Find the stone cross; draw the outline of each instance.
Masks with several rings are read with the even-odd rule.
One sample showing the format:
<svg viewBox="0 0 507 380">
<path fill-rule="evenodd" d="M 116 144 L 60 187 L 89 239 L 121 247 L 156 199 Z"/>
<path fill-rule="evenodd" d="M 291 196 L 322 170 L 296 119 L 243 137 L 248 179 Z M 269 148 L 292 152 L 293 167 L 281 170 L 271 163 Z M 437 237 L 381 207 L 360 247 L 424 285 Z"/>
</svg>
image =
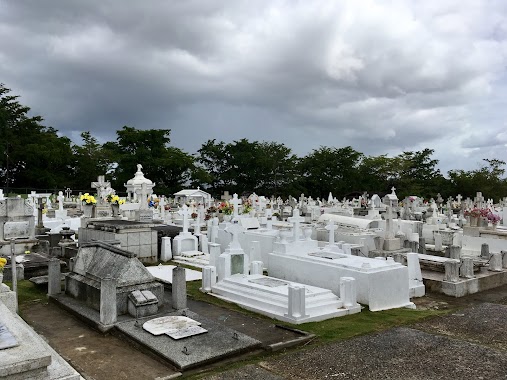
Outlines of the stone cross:
<svg viewBox="0 0 507 380">
<path fill-rule="evenodd" d="M 64 198 L 62 190 L 61 192 L 60 190 L 57 198 L 59 203 L 59 211 L 63 211 L 64 206 L 63 202 L 64 204 Z"/>
<path fill-rule="evenodd" d="M 165 221 L 165 204 L 166 206 L 165 196 L 160 196 L 159 202 L 160 210 L 160 215 L 163 221 L 164 219 Z"/>
<path fill-rule="evenodd" d="M 294 240 L 295 242 L 299 241 L 300 237 L 300 222 L 304 222 L 305 218 L 300 216 L 300 214 L 299 209 L 295 208 L 293 212 L 293 216 L 288 218 L 287 219 L 288 222 L 293 223 L 293 234 Z"/>
<path fill-rule="evenodd" d="M 181 210 L 177 211 L 179 212 L 177 213 L 183 217 L 183 229 L 182 233 L 184 234 L 188 232 L 188 228 L 189 226 L 188 221 L 188 217 L 192 214 L 186 205 L 187 204 L 184 204 Z"/>
<path fill-rule="evenodd" d="M 228 191 L 224 191 L 223 196 L 222 194 L 221 200 L 225 201 L 229 201 L 232 197 L 230 195 Z"/>
<path fill-rule="evenodd" d="M 140 200 L 138 199 L 140 203 L 139 209 L 142 210 L 147 210 L 148 208 L 148 200 L 147 202 L 148 194 L 146 182 L 141 185 L 140 196 Z"/>
<path fill-rule="evenodd" d="M 43 221 L 43 211 L 45 207 L 44 203 L 42 198 L 38 198 L 38 217 L 37 228 L 44 228 Z"/>
<path fill-rule="evenodd" d="M 70 201 L 71 197 L 72 191 L 70 188 L 66 188 L 65 191 L 67 201 Z"/>
<path fill-rule="evenodd" d="M 335 239 L 334 232 L 337 228 L 337 227 L 334 223 L 334 221 L 329 221 L 329 224 L 325 226 L 325 229 L 329 231 L 329 245 L 334 245 L 335 243 Z"/>
<path fill-rule="evenodd" d="M 461 194 L 458 194 L 456 198 L 458 203 L 461 204 L 462 197 Z"/>
<path fill-rule="evenodd" d="M 231 224 L 225 229 L 226 232 L 231 233 L 232 237 L 231 244 L 230 242 L 229 248 L 232 249 L 240 249 L 241 251 L 241 246 L 239 242 L 239 234 L 243 231 L 243 227 L 239 224 L 238 220 L 233 220 Z"/>
<path fill-rule="evenodd" d="M 231 202 L 233 205 L 233 218 L 235 218 L 239 215 L 238 210 L 239 212 L 239 205 L 241 202 L 239 198 L 238 200 L 238 196 L 235 192 L 235 194 L 233 194 L 232 202 Z"/>
<path fill-rule="evenodd" d="M 392 206 L 388 204 L 386 214 L 386 236 L 384 236 L 388 239 L 391 239 L 395 237 L 394 232 L 393 225 L 393 221 Z"/>
<path fill-rule="evenodd" d="M 105 176 L 101 175 L 103 176 L 98 176 L 98 180 L 96 182 L 92 182 L 91 184 L 91 188 L 93 188 L 97 190 L 98 200 L 99 204 L 103 204 L 104 202 L 105 191 L 109 186 L 110 188 L 110 182 L 105 181 Z"/>
<path fill-rule="evenodd" d="M 395 190 L 397 189 L 393 186 L 391 189 L 392 191 L 392 195 L 396 195 Z"/>
<path fill-rule="evenodd" d="M 474 203 L 476 203 L 478 208 L 483 208 L 484 200 L 485 200 L 481 192 L 477 192 L 475 199 L 474 198 Z"/>
</svg>

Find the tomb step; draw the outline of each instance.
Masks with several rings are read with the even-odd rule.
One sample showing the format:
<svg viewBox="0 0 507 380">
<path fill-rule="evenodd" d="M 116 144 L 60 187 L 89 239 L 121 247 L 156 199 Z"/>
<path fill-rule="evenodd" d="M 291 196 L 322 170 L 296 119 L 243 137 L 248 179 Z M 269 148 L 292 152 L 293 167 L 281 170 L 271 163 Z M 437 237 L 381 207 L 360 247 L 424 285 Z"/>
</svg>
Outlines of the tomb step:
<svg viewBox="0 0 507 380">
<path fill-rule="evenodd" d="M 211 295 L 224 300 L 235 303 L 242 307 L 276 319 L 296 324 L 314 321 L 319 321 L 354 313 L 360 312 L 360 308 L 350 310 L 342 308 L 343 304 L 336 296 L 326 304 L 322 305 L 314 305 L 310 308 L 307 302 L 305 310 L 305 316 L 294 318 L 287 315 L 288 311 L 288 298 L 284 297 L 286 302 L 273 304 L 262 294 L 256 295 L 250 294 L 246 295 L 239 289 L 234 290 L 232 289 L 220 289 L 220 285 L 213 287 Z"/>
<path fill-rule="evenodd" d="M 212 290 L 212 294 L 222 296 L 234 301 L 242 302 L 248 300 L 248 303 L 253 305 L 276 309 L 279 312 L 287 312 L 288 306 L 288 294 L 280 294 L 266 293 L 264 289 L 252 288 L 244 289 L 243 284 L 239 284 L 233 281 L 228 282 L 224 280 L 213 286 Z M 306 294 L 306 309 L 308 312 L 327 309 L 334 310 L 341 308 L 343 306 L 343 302 L 329 290 L 323 290 L 322 294 Z"/>
<path fill-rule="evenodd" d="M 288 293 L 283 294 L 271 292 L 267 292 L 263 289 L 252 287 L 246 287 L 233 281 L 226 281 L 227 279 L 216 284 L 215 287 L 221 291 L 226 291 L 238 294 L 242 297 L 258 298 L 260 302 L 268 302 L 279 307 L 286 308 L 288 304 Z M 340 303 L 340 305 L 336 307 L 341 307 L 342 301 L 334 294 L 329 290 L 322 289 L 324 291 L 317 293 L 306 293 L 306 305 L 307 309 L 325 307 L 329 305 L 335 305 L 336 303 Z"/>
</svg>

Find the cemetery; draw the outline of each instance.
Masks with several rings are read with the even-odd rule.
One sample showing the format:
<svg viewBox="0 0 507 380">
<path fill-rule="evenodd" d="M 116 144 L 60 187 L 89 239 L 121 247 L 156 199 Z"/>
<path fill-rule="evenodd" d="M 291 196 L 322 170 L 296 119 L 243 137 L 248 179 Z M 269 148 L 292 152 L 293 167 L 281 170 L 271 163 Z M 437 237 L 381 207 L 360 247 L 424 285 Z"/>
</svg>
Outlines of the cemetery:
<svg viewBox="0 0 507 380">
<path fill-rule="evenodd" d="M 77 379 L 80 375 L 17 315 L 18 307 L 17 284 L 29 280 L 38 287 L 46 287 L 50 307 L 68 311 L 82 323 L 105 334 L 112 334 L 157 357 L 176 373 L 190 373 L 211 363 L 255 353 L 305 344 L 315 336 L 296 327 L 348 318 L 352 321 L 364 313 L 381 315 L 382 310 L 415 310 L 430 293 L 459 298 L 507 285 L 507 201 L 496 204 L 477 193 L 475 199 L 463 199 L 460 195 L 444 203 L 439 194 L 425 205 L 415 195 L 399 201 L 394 188 L 384 197 L 364 195 L 357 199 L 339 201 L 330 194 L 327 200 L 314 201 L 309 197 L 283 199 L 253 194 L 247 196 L 225 193 L 219 201 L 200 189 L 179 191 L 173 198 L 154 195 L 154 183 L 145 177 L 140 164 L 134 176 L 125 185 L 125 197 L 119 197 L 103 175 L 89 185 L 97 194 L 62 195 L 32 193 L 26 198 L 0 196 L 0 253 L 5 259 L 2 265 L 0 303 L 0 378 L 13 379 L 24 378 Z M 222 323 L 208 315 L 203 306 L 234 305 L 287 330 L 271 343 L 245 328 Z"/>
</svg>

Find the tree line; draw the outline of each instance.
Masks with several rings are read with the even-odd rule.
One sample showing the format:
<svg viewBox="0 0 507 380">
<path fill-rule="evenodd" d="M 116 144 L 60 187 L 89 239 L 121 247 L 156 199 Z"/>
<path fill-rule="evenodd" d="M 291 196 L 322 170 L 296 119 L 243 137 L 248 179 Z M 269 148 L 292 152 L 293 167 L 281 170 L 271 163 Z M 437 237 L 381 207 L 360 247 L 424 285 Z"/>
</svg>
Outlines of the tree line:
<svg viewBox="0 0 507 380">
<path fill-rule="evenodd" d="M 414 195 L 430 198 L 439 193 L 445 198 L 459 193 L 465 197 L 473 197 L 478 190 L 486 197 L 497 200 L 507 196 L 507 182 L 503 160 L 485 159 L 480 167 L 474 170 L 450 170 L 445 177 L 437 167 L 439 161 L 431 157 L 435 151 L 431 149 L 404 152 L 394 157 L 366 155 L 349 146 L 339 148 L 322 146 L 299 158 L 290 148 L 281 143 L 242 139 L 228 143 L 214 139 L 204 142 L 196 154 L 191 154 L 171 145 L 170 129 L 142 130 L 127 126 L 116 131 L 116 140 L 102 144 L 88 131 L 81 134 L 82 143 L 76 144 L 53 128 L 44 126 L 42 116 L 29 116 L 30 108 L 19 103 L 18 96 L 11 95 L 9 89 L 0 83 L 0 155 L 0 187 L 7 189 L 60 189 L 89 190 L 91 182 L 96 180 L 98 175 L 104 174 L 120 194 L 125 190 L 124 185 L 135 173 L 137 164 L 141 163 L 146 177 L 156 183 L 155 193 L 170 195 L 186 187 L 200 187 L 218 198 L 225 191 L 241 194 L 255 192 L 259 194 L 282 196 L 305 194 L 314 197 L 326 197 L 330 191 L 338 198 L 357 195 L 363 192 L 385 194 L 394 185 L 399 197 Z"/>
</svg>

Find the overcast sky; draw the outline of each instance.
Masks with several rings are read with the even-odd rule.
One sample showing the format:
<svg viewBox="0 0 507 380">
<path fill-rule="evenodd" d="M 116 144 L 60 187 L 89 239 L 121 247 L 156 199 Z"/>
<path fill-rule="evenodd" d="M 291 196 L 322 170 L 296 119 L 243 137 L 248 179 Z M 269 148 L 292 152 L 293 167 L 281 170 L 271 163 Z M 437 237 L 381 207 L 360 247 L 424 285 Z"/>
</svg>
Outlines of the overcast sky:
<svg viewBox="0 0 507 380">
<path fill-rule="evenodd" d="M 198 1 L 0 0 L 0 80 L 49 125 L 78 142 L 80 132 L 88 130 L 103 142 L 115 138 L 115 131 L 126 125 L 141 129 L 162 128 L 171 130 L 172 144 L 192 154 L 208 139 L 228 141 L 242 139 L 283 142 L 298 155 L 303 155 L 322 145 L 340 147 L 349 145 L 368 155 L 390 154 L 432 148 L 443 172 L 453 168 L 476 169 L 484 157 L 507 160 L 507 0 L 321 1 L 259 1 Z"/>
</svg>

